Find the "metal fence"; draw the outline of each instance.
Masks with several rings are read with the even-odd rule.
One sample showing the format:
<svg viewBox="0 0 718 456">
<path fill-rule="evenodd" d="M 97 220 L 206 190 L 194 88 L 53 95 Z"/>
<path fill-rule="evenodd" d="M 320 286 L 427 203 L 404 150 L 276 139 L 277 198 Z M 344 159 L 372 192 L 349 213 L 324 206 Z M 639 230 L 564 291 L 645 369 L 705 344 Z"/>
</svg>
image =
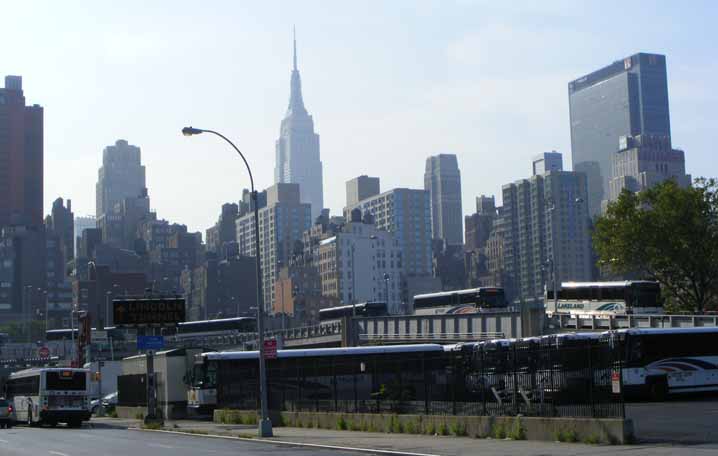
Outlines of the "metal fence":
<svg viewBox="0 0 718 456">
<path fill-rule="evenodd" d="M 268 387 L 270 406 L 272 410 L 443 415 L 602 417 L 624 417 L 623 396 L 612 392 L 612 374 L 622 372 L 619 353 L 608 340 L 588 339 L 547 338 L 520 341 L 460 345 L 456 350 L 443 352 L 405 353 L 400 356 L 376 356 L 346 359 L 331 357 L 307 359 L 299 363 L 288 360 L 276 360 L 268 364 Z M 219 376 L 219 407 L 243 409 L 258 407 L 256 373 L 232 367 Z"/>
</svg>

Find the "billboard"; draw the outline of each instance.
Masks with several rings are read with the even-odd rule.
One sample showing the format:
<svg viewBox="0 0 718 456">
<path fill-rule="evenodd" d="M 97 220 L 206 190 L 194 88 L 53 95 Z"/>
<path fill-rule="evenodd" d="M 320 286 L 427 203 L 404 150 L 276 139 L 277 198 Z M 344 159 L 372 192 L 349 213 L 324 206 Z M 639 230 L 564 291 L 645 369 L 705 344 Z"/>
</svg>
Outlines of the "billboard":
<svg viewBox="0 0 718 456">
<path fill-rule="evenodd" d="M 174 297 L 172 298 L 150 298 L 128 299 L 119 299 L 113 300 L 113 319 L 115 326 L 123 327 L 156 326 L 172 326 L 185 321 L 185 300 L 182 298 Z"/>
</svg>

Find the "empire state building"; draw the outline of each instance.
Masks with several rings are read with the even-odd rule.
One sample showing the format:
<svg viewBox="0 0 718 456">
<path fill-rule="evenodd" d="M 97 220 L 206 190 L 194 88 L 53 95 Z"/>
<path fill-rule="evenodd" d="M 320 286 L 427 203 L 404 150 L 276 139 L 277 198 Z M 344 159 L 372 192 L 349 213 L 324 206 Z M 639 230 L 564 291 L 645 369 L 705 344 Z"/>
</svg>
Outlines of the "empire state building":
<svg viewBox="0 0 718 456">
<path fill-rule="evenodd" d="M 314 126 L 312 116 L 308 114 L 303 102 L 300 76 L 297 67 L 296 37 L 294 41 L 293 68 L 291 75 L 291 87 L 289 104 L 287 112 L 281 123 L 280 135 L 276 143 L 275 183 L 298 183 L 300 188 L 300 197 L 302 202 L 311 204 L 312 222 L 318 217 L 323 207 L 323 178 L 322 163 L 320 159 L 319 135 L 314 132 Z"/>
</svg>

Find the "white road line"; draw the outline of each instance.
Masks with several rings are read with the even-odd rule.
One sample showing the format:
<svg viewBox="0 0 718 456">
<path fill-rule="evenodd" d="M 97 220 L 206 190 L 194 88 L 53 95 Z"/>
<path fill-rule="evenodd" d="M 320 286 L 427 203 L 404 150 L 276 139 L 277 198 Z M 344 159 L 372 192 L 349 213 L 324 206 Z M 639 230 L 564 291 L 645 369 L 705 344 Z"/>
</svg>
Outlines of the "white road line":
<svg viewBox="0 0 718 456">
<path fill-rule="evenodd" d="M 163 448 L 168 449 L 173 449 L 174 447 L 169 445 L 161 444 L 149 443 L 148 446 L 153 447 Z"/>
<path fill-rule="evenodd" d="M 0 438 L 0 443 L 4 443 L 8 444 L 9 442 L 9 441 L 1 439 Z"/>
<path fill-rule="evenodd" d="M 70 456 L 64 453 L 53 451 L 49 451 L 49 454 L 52 454 L 58 456 Z"/>
</svg>

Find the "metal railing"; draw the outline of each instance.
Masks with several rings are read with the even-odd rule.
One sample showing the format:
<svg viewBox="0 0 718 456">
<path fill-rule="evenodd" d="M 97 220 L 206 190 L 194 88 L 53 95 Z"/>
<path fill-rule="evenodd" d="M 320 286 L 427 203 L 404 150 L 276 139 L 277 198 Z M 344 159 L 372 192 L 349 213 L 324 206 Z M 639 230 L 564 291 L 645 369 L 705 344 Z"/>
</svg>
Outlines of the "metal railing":
<svg viewBox="0 0 718 456">
<path fill-rule="evenodd" d="M 471 342 L 497 339 L 501 339 L 505 337 L 504 332 L 481 332 L 455 333 L 452 332 L 448 333 L 439 333 L 435 334 L 415 333 L 393 334 L 359 334 L 359 341 L 379 342 L 383 341 L 396 342 Z"/>
<path fill-rule="evenodd" d="M 555 314 L 546 322 L 551 326 L 555 326 L 561 329 L 574 329 L 609 330 L 635 328 L 671 328 L 694 327 L 718 327 L 718 315 L 643 315 L 639 314 L 623 315 L 589 315 L 581 316 L 565 314 Z"/>
</svg>

